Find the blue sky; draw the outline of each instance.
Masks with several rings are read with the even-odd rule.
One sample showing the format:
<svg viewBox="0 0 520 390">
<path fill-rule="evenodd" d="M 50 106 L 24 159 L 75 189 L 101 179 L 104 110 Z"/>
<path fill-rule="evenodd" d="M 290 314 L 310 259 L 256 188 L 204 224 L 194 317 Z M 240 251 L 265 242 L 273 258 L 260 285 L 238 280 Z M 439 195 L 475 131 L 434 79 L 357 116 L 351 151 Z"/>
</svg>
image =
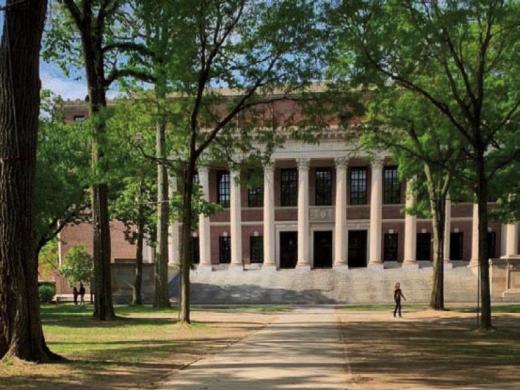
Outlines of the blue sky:
<svg viewBox="0 0 520 390">
<path fill-rule="evenodd" d="M 87 93 L 86 83 L 84 79 L 77 80 L 65 77 L 63 73 L 56 65 L 42 62 L 40 68 L 40 75 L 42 82 L 42 88 L 49 89 L 56 94 L 60 95 L 65 99 L 84 99 Z M 0 12 L 0 31 L 3 31 L 3 12 Z M 7 0 L 0 0 L 0 6 L 4 6 Z"/>
</svg>

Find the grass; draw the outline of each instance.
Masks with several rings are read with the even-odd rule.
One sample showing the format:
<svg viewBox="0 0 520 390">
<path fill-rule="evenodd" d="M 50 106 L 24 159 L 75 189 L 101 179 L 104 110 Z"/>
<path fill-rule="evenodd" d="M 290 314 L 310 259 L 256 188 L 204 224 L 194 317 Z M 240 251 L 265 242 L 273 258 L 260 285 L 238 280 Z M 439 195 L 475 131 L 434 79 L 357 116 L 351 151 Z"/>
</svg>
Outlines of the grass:
<svg viewBox="0 0 520 390">
<path fill-rule="evenodd" d="M 393 311 L 395 305 L 389 304 L 367 304 L 365 305 L 353 304 L 338 307 L 339 310 L 346 311 L 365 311 L 369 312 L 388 311 Z M 520 313 L 520 304 L 492 304 L 492 314 L 507 314 Z M 474 306 L 462 306 L 458 307 L 449 307 L 445 310 L 456 312 L 465 313 L 476 313 L 478 309 Z M 403 305 L 403 310 L 408 312 L 413 311 L 425 310 L 429 309 L 429 306 L 425 304 L 406 304 L 406 301 Z"/>
<path fill-rule="evenodd" d="M 358 304 L 353 304 L 351 305 L 347 305 L 338 307 L 339 310 L 350 311 L 393 311 L 395 305 L 389 304 L 364 304 L 366 305 Z M 404 303 L 402 306 L 403 310 L 410 311 L 410 309 L 415 310 L 423 310 L 427 308 L 427 305 L 421 304 L 408 304 Z"/>
<path fill-rule="evenodd" d="M 358 384 L 357 388 L 375 390 L 400 387 L 395 385 L 407 384 L 402 388 L 433 389 L 463 388 L 480 389 L 519 389 L 520 375 L 518 371 L 520 364 L 520 317 L 516 314 L 520 305 L 496 306 L 494 322 L 496 329 L 490 332 L 475 331 L 474 315 L 465 311 L 473 308 L 452 309 L 444 312 L 422 311 L 406 314 L 404 320 L 395 319 L 388 313 L 376 312 L 357 314 L 343 312 L 342 317 L 342 329 L 352 371 Z"/>
<path fill-rule="evenodd" d="M 502 304 L 498 305 L 492 305 L 492 314 L 511 313 L 509 314 L 516 313 L 520 313 L 520 304 Z M 454 311 L 465 313 L 477 313 L 477 307 L 473 306 L 471 307 L 450 308 L 449 310 Z"/>
<path fill-rule="evenodd" d="M 46 340 L 51 350 L 70 360 L 65 363 L 40 365 L 16 363 L 0 365 L 0 389 L 51 389 L 70 388 L 76 386 L 97 387 L 122 388 L 134 383 L 142 387 L 150 386 L 154 381 L 206 353 L 212 353 L 246 334 L 263 326 L 267 320 L 262 314 L 262 310 L 256 311 L 251 307 L 220 308 L 218 313 L 201 312 L 198 308 L 193 313 L 193 317 L 208 319 L 204 322 L 194 321 L 190 327 L 176 325 L 178 312 L 176 308 L 158 309 L 148 306 L 116 306 L 117 321 L 101 322 L 92 319 L 92 305 L 82 305 L 63 304 L 59 305 L 42 305 L 41 310 Z"/>
</svg>

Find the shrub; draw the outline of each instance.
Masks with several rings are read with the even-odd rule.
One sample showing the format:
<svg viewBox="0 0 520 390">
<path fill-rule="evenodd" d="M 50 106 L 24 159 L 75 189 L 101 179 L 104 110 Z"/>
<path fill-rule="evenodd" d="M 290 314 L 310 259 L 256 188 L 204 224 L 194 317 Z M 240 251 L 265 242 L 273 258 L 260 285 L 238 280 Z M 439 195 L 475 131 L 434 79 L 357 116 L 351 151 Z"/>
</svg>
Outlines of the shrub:
<svg viewBox="0 0 520 390">
<path fill-rule="evenodd" d="M 40 285 L 38 288 L 39 299 L 41 303 L 51 303 L 53 298 L 55 294 L 55 289 L 52 285 Z"/>
</svg>

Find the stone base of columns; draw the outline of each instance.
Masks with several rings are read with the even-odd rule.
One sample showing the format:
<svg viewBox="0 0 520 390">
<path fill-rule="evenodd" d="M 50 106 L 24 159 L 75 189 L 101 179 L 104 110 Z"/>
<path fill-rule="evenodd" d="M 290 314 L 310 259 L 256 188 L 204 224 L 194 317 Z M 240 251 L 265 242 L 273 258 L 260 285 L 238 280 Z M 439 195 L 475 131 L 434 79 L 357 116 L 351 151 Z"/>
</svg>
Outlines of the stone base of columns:
<svg viewBox="0 0 520 390">
<path fill-rule="evenodd" d="M 261 268 L 262 271 L 277 271 L 277 266 L 274 264 L 263 264 Z"/>
<path fill-rule="evenodd" d="M 243 271 L 244 269 L 244 268 L 243 264 L 239 264 L 231 263 L 230 262 L 228 270 L 231 271 Z"/>
<path fill-rule="evenodd" d="M 196 270 L 199 272 L 209 272 L 213 271 L 213 268 L 211 264 L 205 264 L 201 263 L 197 265 Z"/>
<path fill-rule="evenodd" d="M 419 264 L 414 260 L 404 260 L 402 263 L 402 267 L 404 268 L 411 269 L 419 269 Z"/>
<path fill-rule="evenodd" d="M 337 263 L 333 264 L 333 269 L 338 270 L 347 270 L 349 269 L 348 264 L 344 263 Z"/>
<path fill-rule="evenodd" d="M 468 265 L 468 267 L 477 267 L 479 262 L 479 260 L 477 259 L 471 259 Z"/>
<path fill-rule="evenodd" d="M 303 264 L 297 264 L 295 268 L 295 270 L 302 271 L 309 271 L 311 270 L 311 266 L 310 263 L 305 263 Z"/>
<path fill-rule="evenodd" d="M 383 270 L 384 268 L 384 263 L 382 262 L 369 262 L 368 264 L 368 268 L 372 269 Z"/>
<path fill-rule="evenodd" d="M 449 260 L 444 260 L 444 269 L 452 269 L 453 267 L 453 263 Z"/>
</svg>

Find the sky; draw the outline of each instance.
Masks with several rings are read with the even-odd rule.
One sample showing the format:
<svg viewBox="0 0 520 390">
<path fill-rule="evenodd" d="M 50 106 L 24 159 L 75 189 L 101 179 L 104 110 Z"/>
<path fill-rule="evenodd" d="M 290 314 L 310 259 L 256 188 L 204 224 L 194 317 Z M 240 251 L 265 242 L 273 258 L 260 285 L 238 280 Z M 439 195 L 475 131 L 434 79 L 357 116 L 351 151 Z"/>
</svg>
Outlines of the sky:
<svg viewBox="0 0 520 390">
<path fill-rule="evenodd" d="M 49 89 L 56 94 L 61 96 L 65 99 L 84 99 L 87 93 L 87 89 L 85 79 L 80 77 L 79 81 L 74 79 L 66 77 L 59 67 L 54 64 L 46 63 L 41 60 L 40 67 L 40 76 L 42 83 L 42 87 L 45 89 Z M 3 31 L 4 13 L 0 10 L 0 31 Z M 5 6 L 6 0 L 0 0 L 0 7 Z"/>
</svg>

